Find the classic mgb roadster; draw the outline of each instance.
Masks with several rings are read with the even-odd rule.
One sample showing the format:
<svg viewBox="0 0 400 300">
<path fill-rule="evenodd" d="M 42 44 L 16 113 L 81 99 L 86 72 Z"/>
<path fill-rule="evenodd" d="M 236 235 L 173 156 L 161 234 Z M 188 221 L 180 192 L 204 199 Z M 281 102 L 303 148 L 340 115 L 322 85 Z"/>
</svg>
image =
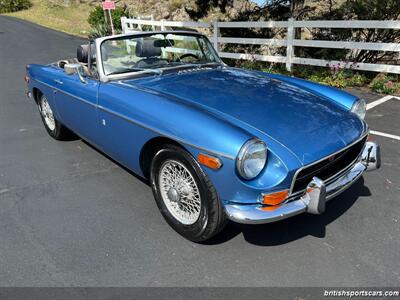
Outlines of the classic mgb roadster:
<svg viewBox="0 0 400 300">
<path fill-rule="evenodd" d="M 228 219 L 239 223 L 257 224 L 277 221 L 302 213 L 320 214 L 324 212 L 326 202 L 339 194 L 355 182 L 365 171 L 380 168 L 380 153 L 378 144 L 369 139 L 367 125 L 364 120 L 366 105 L 363 100 L 340 90 L 292 77 L 227 67 L 220 59 L 207 38 L 199 33 L 179 31 L 120 35 L 100 38 L 78 47 L 76 58 L 66 59 L 47 65 L 28 65 L 25 79 L 28 86 L 28 94 L 37 104 L 46 130 L 54 139 L 63 139 L 73 132 L 140 176 L 149 180 L 159 209 L 166 220 L 179 234 L 193 241 L 200 242 L 210 238 L 222 229 Z"/>
</svg>

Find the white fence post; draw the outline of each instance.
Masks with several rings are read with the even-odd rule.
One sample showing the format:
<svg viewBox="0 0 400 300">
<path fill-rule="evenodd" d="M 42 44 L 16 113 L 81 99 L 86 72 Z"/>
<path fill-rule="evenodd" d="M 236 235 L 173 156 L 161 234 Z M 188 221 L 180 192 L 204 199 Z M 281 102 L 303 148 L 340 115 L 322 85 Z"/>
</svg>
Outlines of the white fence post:
<svg viewBox="0 0 400 300">
<path fill-rule="evenodd" d="M 220 29 L 218 25 L 218 21 L 214 21 L 213 24 L 213 41 L 214 47 L 217 52 L 219 52 L 219 41 L 218 41 L 220 34 Z"/>
<path fill-rule="evenodd" d="M 150 16 L 150 20 L 153 21 L 154 21 L 154 16 L 152 13 Z M 156 29 L 155 25 L 152 25 L 152 30 L 155 31 L 156 31 Z"/>
<path fill-rule="evenodd" d="M 127 30 L 126 29 L 127 24 L 126 21 L 127 18 L 125 17 L 121 17 L 121 21 L 122 33 L 126 33 Z"/>
<path fill-rule="evenodd" d="M 287 71 L 291 72 L 292 68 L 292 59 L 294 55 L 293 47 L 294 33 L 295 33 L 294 28 L 294 20 L 293 18 L 289 18 L 288 20 L 287 37 L 287 41 L 286 60 L 286 67 Z"/>
<path fill-rule="evenodd" d="M 161 31 L 165 31 L 165 25 L 164 24 L 165 20 L 163 18 L 161 21 Z"/>
</svg>

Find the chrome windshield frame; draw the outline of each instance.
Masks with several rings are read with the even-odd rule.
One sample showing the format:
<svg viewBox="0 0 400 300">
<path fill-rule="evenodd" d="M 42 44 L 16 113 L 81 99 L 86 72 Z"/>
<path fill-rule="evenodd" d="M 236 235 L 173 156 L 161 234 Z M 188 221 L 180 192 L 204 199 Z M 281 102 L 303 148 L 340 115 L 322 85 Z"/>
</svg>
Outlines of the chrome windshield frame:
<svg viewBox="0 0 400 300">
<path fill-rule="evenodd" d="M 122 39 L 129 38 L 137 38 L 155 35 L 160 34 L 165 35 L 170 34 L 181 35 L 196 36 L 204 38 L 212 51 L 214 56 L 220 60 L 220 64 L 223 65 L 223 63 L 217 52 L 213 47 L 207 36 L 197 32 L 189 31 L 149 31 L 151 32 L 130 33 L 126 34 L 122 34 L 111 36 L 102 37 L 95 40 L 96 48 L 96 61 L 99 78 L 101 82 L 107 82 L 111 80 L 120 80 L 124 78 L 137 75 L 138 76 L 150 73 L 146 70 L 142 71 L 133 71 L 128 73 L 120 74 L 106 75 L 104 71 L 103 63 L 101 53 L 101 46 L 105 41 Z M 168 68 L 160 68 L 160 70 L 164 70 L 176 68 L 176 66 Z"/>
</svg>

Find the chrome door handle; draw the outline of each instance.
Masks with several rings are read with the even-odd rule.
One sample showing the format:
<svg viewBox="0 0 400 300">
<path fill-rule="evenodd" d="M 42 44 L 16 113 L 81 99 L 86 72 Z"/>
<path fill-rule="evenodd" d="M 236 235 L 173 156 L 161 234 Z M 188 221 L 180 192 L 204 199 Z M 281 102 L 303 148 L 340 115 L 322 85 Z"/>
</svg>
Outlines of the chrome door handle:
<svg viewBox="0 0 400 300">
<path fill-rule="evenodd" d="M 60 85 L 63 85 L 63 81 L 55 79 L 54 78 L 54 82 L 55 82 Z"/>
</svg>

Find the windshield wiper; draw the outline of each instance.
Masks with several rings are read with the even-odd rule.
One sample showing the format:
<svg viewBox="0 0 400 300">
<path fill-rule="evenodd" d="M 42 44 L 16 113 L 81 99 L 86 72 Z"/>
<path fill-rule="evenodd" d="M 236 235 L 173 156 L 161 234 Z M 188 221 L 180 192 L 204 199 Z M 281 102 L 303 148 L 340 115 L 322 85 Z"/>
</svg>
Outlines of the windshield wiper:
<svg viewBox="0 0 400 300">
<path fill-rule="evenodd" d="M 204 67 L 204 66 L 221 65 L 220 63 L 214 62 L 210 62 L 208 63 L 193 63 L 181 64 L 166 68 L 164 68 L 164 70 L 168 70 L 184 68 L 194 68 L 198 69 Z"/>
<path fill-rule="evenodd" d="M 140 72 L 140 74 L 149 73 L 153 73 L 159 75 L 161 75 L 163 72 L 164 71 L 159 69 L 155 69 L 137 68 L 133 68 L 131 69 L 127 69 L 123 71 L 117 71 L 107 74 L 108 75 L 115 75 L 128 73 L 133 72 Z"/>
<path fill-rule="evenodd" d="M 201 67 L 206 66 L 211 66 L 216 65 L 220 66 L 223 64 L 216 62 L 210 62 L 206 63 L 199 63 L 199 64 Z"/>
</svg>

